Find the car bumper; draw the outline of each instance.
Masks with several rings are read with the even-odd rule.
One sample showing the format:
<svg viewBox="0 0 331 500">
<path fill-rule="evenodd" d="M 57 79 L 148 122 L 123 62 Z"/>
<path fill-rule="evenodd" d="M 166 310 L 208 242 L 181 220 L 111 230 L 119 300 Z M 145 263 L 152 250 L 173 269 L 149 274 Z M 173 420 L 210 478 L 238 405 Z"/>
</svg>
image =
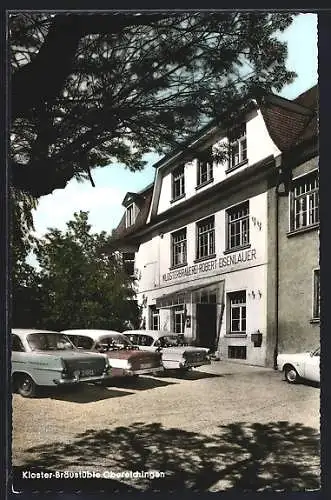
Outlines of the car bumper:
<svg viewBox="0 0 331 500">
<path fill-rule="evenodd" d="M 92 382 L 105 380 L 110 379 L 112 375 L 109 373 L 105 374 L 96 376 L 80 377 L 66 378 L 54 379 L 53 381 L 55 385 L 72 385 L 84 382 Z"/>
<path fill-rule="evenodd" d="M 132 369 L 116 368 L 112 368 L 111 375 L 113 377 L 127 377 L 141 375 L 147 375 L 157 373 L 165 370 L 164 369 L 163 366 L 159 366 L 155 367 L 141 369 L 133 370 Z"/>
<path fill-rule="evenodd" d="M 164 360 L 163 363 L 165 369 L 185 369 L 196 368 L 200 366 L 208 365 L 212 364 L 210 360 L 196 361 L 186 361 Z"/>
<path fill-rule="evenodd" d="M 184 363 L 180 363 L 180 368 L 192 368 L 201 366 L 206 365 L 210 365 L 212 361 L 208 360 L 204 360 L 202 361 L 185 361 Z"/>
<path fill-rule="evenodd" d="M 126 376 L 130 376 L 143 375 L 152 374 L 158 372 L 160 372 L 164 370 L 163 366 L 158 366 L 160 367 L 155 367 L 137 370 L 123 370 L 123 375 Z"/>
</svg>

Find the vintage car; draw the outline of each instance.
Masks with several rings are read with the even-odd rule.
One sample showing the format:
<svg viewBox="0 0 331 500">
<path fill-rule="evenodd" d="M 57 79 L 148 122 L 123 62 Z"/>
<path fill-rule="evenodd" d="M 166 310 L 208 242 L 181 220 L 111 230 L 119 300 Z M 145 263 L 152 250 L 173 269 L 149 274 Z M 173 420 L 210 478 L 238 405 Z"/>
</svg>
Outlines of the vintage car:
<svg viewBox="0 0 331 500">
<path fill-rule="evenodd" d="M 125 336 L 116 331 L 108 330 L 78 329 L 76 330 L 67 330 L 63 331 L 77 348 L 81 350 L 102 353 L 106 356 L 111 367 L 112 376 L 116 376 L 120 377 L 127 376 L 132 376 L 136 377 L 140 375 L 152 374 L 163 370 L 162 362 L 160 353 L 152 352 L 147 353 L 133 345 Z"/>
<path fill-rule="evenodd" d="M 55 386 L 99 381 L 109 378 L 110 374 L 109 362 L 99 354 L 81 352 L 71 343 L 68 337 L 61 333 L 53 331 L 28 329 L 12 329 L 12 377 L 13 389 L 25 397 L 34 397 L 38 386 Z"/>
<path fill-rule="evenodd" d="M 172 332 L 151 330 L 127 330 L 122 333 L 134 344 L 138 346 L 142 350 L 158 352 L 162 352 L 162 361 L 164 369 L 171 370 L 175 369 L 184 372 L 190 370 L 191 368 L 209 364 L 211 363 L 208 348 L 190 346 L 185 344 L 183 335 Z"/>
<path fill-rule="evenodd" d="M 277 368 L 283 372 L 288 383 L 296 383 L 303 379 L 309 380 L 315 382 L 320 382 L 320 346 L 311 352 L 307 352 L 288 354 L 279 354 L 277 357 Z"/>
</svg>

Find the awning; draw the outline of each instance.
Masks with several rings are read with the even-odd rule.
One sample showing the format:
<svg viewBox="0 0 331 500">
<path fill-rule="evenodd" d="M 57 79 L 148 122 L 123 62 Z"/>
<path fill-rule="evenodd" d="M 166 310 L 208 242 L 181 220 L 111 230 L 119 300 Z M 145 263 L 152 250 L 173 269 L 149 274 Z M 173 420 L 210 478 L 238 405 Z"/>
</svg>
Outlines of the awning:
<svg viewBox="0 0 331 500">
<path fill-rule="evenodd" d="M 225 281 L 219 281 L 212 284 L 196 286 L 196 285 L 188 287 L 179 291 L 168 294 L 164 294 L 156 299 L 156 308 L 167 308 L 188 303 L 213 303 L 222 304 L 223 302 L 224 282 Z"/>
</svg>

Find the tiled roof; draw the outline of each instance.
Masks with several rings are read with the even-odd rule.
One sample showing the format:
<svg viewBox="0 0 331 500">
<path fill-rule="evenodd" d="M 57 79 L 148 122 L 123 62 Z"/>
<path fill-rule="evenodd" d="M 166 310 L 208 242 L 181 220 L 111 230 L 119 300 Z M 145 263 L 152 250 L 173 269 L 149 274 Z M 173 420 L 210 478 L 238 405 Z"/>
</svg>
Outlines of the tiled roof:
<svg viewBox="0 0 331 500">
<path fill-rule="evenodd" d="M 283 152 L 285 152 L 307 140 L 314 138 L 317 134 L 317 86 L 314 86 L 293 100 L 293 103 L 300 105 L 302 109 L 298 108 L 292 108 L 286 105 L 286 100 L 282 104 L 282 100 L 277 101 L 266 99 L 261 106 L 261 111 L 270 135 L 278 148 Z"/>
<path fill-rule="evenodd" d="M 301 94 L 296 98 L 292 101 L 294 102 L 315 111 L 317 108 L 318 86 L 316 85 Z"/>
</svg>

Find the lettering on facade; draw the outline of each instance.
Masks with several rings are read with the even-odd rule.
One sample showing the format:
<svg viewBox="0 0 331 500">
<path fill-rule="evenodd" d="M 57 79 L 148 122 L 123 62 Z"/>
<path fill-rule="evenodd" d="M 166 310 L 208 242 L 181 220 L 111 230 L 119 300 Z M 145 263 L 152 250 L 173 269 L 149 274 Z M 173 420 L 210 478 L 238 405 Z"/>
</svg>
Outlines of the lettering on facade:
<svg viewBox="0 0 331 500">
<path fill-rule="evenodd" d="M 256 249 L 250 249 L 222 257 L 197 264 L 190 266 L 188 266 L 165 273 L 164 273 L 162 277 L 163 281 L 169 281 L 203 273 L 207 272 L 214 271 L 238 264 L 248 262 L 256 259 Z"/>
</svg>

